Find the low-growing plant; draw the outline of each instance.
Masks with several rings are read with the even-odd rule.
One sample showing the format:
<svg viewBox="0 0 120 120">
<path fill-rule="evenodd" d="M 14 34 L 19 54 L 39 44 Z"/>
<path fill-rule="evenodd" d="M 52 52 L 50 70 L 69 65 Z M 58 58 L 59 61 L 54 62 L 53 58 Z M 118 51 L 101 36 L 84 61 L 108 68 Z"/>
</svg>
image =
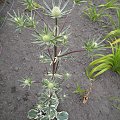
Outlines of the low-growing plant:
<svg viewBox="0 0 120 120">
<path fill-rule="evenodd" d="M 87 53 L 88 51 L 88 56 L 93 58 L 94 54 L 99 53 L 104 51 L 102 50 L 106 50 L 106 48 L 104 44 L 102 43 L 106 40 L 105 39 L 101 40 L 102 37 L 101 36 L 97 38 L 97 37 L 90 38 L 92 37 L 90 37 L 85 43 L 84 41 L 84 45 L 83 48 L 86 49 Z"/>
<path fill-rule="evenodd" d="M 113 103 L 112 106 L 117 109 L 120 110 L 120 97 L 110 97 L 110 99 L 109 100 Z"/>
<path fill-rule="evenodd" d="M 85 95 L 86 91 L 85 89 L 81 88 L 81 86 L 77 84 L 76 88 L 74 92 L 74 93 L 78 94 L 83 97 Z"/>
<path fill-rule="evenodd" d="M 98 58 L 90 63 L 86 71 L 88 77 L 93 79 L 105 72 L 105 71 L 110 70 L 111 70 L 118 73 L 119 75 L 120 73 L 120 63 L 119 65 L 120 57 L 120 45 L 117 44 L 113 46 L 111 43 L 110 43 L 112 51 L 112 53 L 106 55 L 100 54 L 95 55 L 101 58 Z"/>
<path fill-rule="evenodd" d="M 84 10 L 84 14 L 92 21 L 95 22 L 99 21 L 103 22 L 103 19 L 102 21 L 103 17 L 105 17 L 109 15 L 105 14 L 103 9 L 99 9 L 96 5 L 90 2 L 89 4 L 88 2 L 88 5 L 85 11 Z"/>
<path fill-rule="evenodd" d="M 111 18 L 111 22 L 113 27 L 113 30 L 106 35 L 105 38 L 105 39 L 110 38 L 116 38 L 120 37 L 120 9 L 116 9 L 116 15 L 117 21 L 113 20 L 113 18 Z"/>
</svg>

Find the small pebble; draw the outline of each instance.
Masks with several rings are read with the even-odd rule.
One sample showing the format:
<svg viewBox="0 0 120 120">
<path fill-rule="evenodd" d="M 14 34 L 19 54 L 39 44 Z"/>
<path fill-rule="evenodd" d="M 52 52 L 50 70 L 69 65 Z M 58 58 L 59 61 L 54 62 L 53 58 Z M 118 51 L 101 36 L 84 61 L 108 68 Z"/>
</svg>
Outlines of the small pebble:
<svg viewBox="0 0 120 120">
<path fill-rule="evenodd" d="M 19 71 L 19 67 L 15 67 L 14 70 L 14 71 L 18 72 Z"/>
<path fill-rule="evenodd" d="M 17 97 L 17 100 L 20 101 L 22 99 L 19 97 Z"/>
<path fill-rule="evenodd" d="M 68 90 L 70 88 L 70 84 L 67 84 L 66 87 Z"/>
<path fill-rule="evenodd" d="M 23 60 L 28 61 L 30 61 L 29 58 L 25 57 L 24 56 Z"/>
</svg>

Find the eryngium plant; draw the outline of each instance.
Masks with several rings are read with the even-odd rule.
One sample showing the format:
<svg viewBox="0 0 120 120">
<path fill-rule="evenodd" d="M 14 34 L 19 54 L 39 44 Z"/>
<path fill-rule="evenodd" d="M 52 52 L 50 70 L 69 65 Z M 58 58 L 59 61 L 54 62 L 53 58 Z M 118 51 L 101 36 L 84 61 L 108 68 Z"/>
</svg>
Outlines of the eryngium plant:
<svg viewBox="0 0 120 120">
<path fill-rule="evenodd" d="M 103 50 L 106 50 L 105 44 L 102 42 L 106 41 L 104 40 L 105 39 L 101 40 L 101 36 L 97 38 L 96 36 L 92 38 L 87 39 L 89 40 L 85 42 L 84 43 L 83 49 L 84 47 L 88 53 L 89 56 L 91 57 L 95 56 L 93 55 L 101 52 L 103 52 Z"/>
<path fill-rule="evenodd" d="M 63 73 L 65 74 L 61 74 L 57 73 L 59 66 L 60 61 L 62 57 L 64 57 L 69 54 L 76 52 L 81 52 L 81 50 L 77 51 L 71 51 L 67 53 L 66 50 L 63 50 L 63 46 L 67 44 L 69 36 L 70 35 L 68 31 L 70 26 L 66 27 L 65 26 L 66 21 L 61 28 L 63 29 L 59 28 L 58 22 L 59 18 L 69 14 L 70 13 L 72 9 L 70 9 L 66 10 L 66 5 L 67 7 L 69 1 L 67 0 L 62 7 L 62 0 L 60 0 L 57 2 L 54 0 L 51 1 L 52 5 L 52 9 L 45 0 L 43 0 L 44 6 L 45 4 L 44 10 L 44 14 L 47 15 L 53 19 L 55 23 L 54 27 L 52 27 L 43 19 L 41 15 L 36 9 L 41 8 L 40 5 L 33 0 L 23 0 L 23 5 L 27 6 L 26 7 L 25 9 L 29 10 L 31 13 L 26 14 L 18 12 L 19 13 L 17 13 L 13 11 L 14 14 L 9 14 L 11 18 L 10 19 L 11 22 L 16 25 L 16 29 L 20 31 L 24 28 L 35 31 L 34 32 L 33 34 L 32 34 L 35 39 L 34 43 L 38 44 L 43 47 L 45 52 L 40 54 L 40 62 L 45 63 L 49 63 L 52 67 L 52 69 L 50 73 L 47 68 L 47 74 L 46 74 L 44 79 L 43 80 L 43 90 L 42 94 L 39 95 L 38 102 L 35 108 L 31 109 L 28 113 L 28 118 L 33 120 L 51 120 L 55 119 L 60 120 L 68 120 L 68 113 L 64 111 L 60 112 L 56 111 L 59 104 L 59 101 L 58 94 L 61 90 L 60 86 L 61 82 L 57 82 L 61 80 L 62 80 L 62 82 L 67 79 L 70 77 L 70 74 L 66 72 Z M 31 88 L 31 85 L 36 83 L 37 82 L 31 80 L 31 78 L 27 77 L 29 78 L 23 79 L 21 86 Z M 35 15 L 37 14 L 44 25 L 39 29 L 38 30 L 38 26 L 39 22 L 35 19 Z M 59 53 L 58 50 L 58 46 L 59 48 Z"/>
</svg>

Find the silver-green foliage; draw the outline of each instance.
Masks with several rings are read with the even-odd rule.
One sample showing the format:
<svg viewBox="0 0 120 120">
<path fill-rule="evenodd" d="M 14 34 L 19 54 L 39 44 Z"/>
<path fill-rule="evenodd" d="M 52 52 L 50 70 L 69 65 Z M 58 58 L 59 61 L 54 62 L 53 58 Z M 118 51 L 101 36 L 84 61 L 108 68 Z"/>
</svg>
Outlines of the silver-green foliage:
<svg viewBox="0 0 120 120">
<path fill-rule="evenodd" d="M 11 18 L 8 20 L 12 21 L 10 22 L 16 25 L 16 30 L 20 31 L 24 28 L 31 28 L 35 29 L 37 24 L 37 21 L 35 19 L 35 13 L 34 15 L 31 11 L 31 15 L 26 14 L 28 15 L 23 14 L 25 13 L 20 13 L 18 10 L 17 14 L 14 10 L 13 13 L 13 15 L 9 13 L 9 14 Z"/>
<path fill-rule="evenodd" d="M 68 113 L 64 111 L 60 112 L 57 112 L 57 108 L 59 104 L 59 100 L 57 94 L 55 94 L 59 91 L 59 87 L 57 83 L 54 82 L 56 81 L 50 81 L 46 79 L 43 82 L 43 86 L 44 92 L 40 95 L 38 101 L 39 99 L 39 101 L 35 108 L 30 110 L 28 113 L 28 117 L 29 119 L 42 120 L 51 120 L 55 118 L 58 120 L 68 120 Z"/>
</svg>

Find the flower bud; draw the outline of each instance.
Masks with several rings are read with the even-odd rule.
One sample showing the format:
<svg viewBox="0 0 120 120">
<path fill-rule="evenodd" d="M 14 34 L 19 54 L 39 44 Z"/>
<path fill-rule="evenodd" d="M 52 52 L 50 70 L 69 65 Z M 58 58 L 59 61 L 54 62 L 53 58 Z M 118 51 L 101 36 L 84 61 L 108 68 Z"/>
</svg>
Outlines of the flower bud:
<svg viewBox="0 0 120 120">
<path fill-rule="evenodd" d="M 43 41 L 49 41 L 50 40 L 50 36 L 48 35 L 44 35 L 43 37 Z"/>
<path fill-rule="evenodd" d="M 61 11 L 59 7 L 55 6 L 55 8 L 54 6 L 51 12 L 51 15 L 56 18 L 60 16 L 61 16 Z"/>
<path fill-rule="evenodd" d="M 54 84 L 50 82 L 48 85 L 48 88 L 51 89 L 54 87 Z"/>
</svg>

